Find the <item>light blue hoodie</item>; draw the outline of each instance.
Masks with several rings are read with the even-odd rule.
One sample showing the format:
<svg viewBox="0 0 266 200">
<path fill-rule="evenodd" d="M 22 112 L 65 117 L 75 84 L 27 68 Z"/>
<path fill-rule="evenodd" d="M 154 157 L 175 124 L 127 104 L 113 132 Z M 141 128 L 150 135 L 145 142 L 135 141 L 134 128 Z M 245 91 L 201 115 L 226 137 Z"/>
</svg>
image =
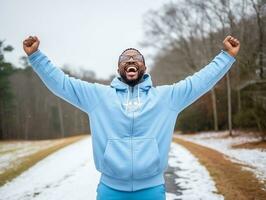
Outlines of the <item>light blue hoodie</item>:
<svg viewBox="0 0 266 200">
<path fill-rule="evenodd" d="M 221 51 L 210 63 L 199 71 L 190 76 L 185 79 L 171 85 L 153 87 L 150 75 L 145 73 L 142 82 L 131 88 L 118 77 L 114 78 L 111 85 L 104 85 L 96 83 L 91 83 L 70 77 L 63 72 L 60 68 L 54 66 L 45 55 L 39 50 L 29 56 L 29 60 L 34 70 L 39 76 L 45 84 L 53 93 L 87 113 L 89 117 L 92 139 L 94 161 L 96 168 L 101 174 L 101 181 L 108 186 L 118 190 L 129 191 L 134 191 L 163 184 L 164 180 L 163 174 L 167 167 L 168 163 L 168 154 L 177 116 L 184 109 L 212 88 L 225 74 L 229 70 L 235 59 L 225 51 Z"/>
</svg>

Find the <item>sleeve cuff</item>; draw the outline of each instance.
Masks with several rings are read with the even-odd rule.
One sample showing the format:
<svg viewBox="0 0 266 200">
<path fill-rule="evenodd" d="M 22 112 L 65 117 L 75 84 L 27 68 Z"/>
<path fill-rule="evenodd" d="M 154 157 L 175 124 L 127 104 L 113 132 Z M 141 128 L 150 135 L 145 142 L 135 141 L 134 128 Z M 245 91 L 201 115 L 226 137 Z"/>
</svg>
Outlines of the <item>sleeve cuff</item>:
<svg viewBox="0 0 266 200">
<path fill-rule="evenodd" d="M 224 50 L 221 50 L 221 51 L 225 57 L 231 61 L 232 62 L 234 62 L 236 60 L 234 56 L 230 55 L 229 53 Z"/>
<path fill-rule="evenodd" d="M 33 61 L 42 54 L 40 50 L 39 49 L 33 53 L 29 56 L 28 57 L 29 60 L 32 61 Z"/>
</svg>

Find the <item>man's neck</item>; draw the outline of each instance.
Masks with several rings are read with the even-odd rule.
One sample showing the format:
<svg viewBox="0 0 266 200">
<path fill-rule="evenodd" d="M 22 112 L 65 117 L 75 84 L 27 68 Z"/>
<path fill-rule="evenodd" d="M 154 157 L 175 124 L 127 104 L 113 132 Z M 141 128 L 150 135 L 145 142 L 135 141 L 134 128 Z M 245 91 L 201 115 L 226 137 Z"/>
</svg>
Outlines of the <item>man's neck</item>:
<svg viewBox="0 0 266 200">
<path fill-rule="evenodd" d="M 125 81 L 122 77 L 120 77 L 122 82 L 123 82 L 131 87 L 133 87 L 138 84 L 144 81 L 144 76 L 142 76 L 142 77 L 138 82 L 130 84 Z"/>
</svg>

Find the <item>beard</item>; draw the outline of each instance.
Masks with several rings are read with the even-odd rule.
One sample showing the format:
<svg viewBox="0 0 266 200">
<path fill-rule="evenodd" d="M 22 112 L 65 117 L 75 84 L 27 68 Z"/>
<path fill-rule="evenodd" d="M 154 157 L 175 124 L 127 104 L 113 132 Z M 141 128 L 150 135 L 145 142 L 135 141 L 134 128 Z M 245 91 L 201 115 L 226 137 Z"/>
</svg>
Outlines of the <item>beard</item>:
<svg viewBox="0 0 266 200">
<path fill-rule="evenodd" d="M 121 77 L 125 83 L 131 86 L 134 86 L 139 83 L 143 76 L 145 72 L 145 70 L 140 70 L 140 68 L 137 72 L 138 75 L 136 79 L 128 79 L 126 73 L 127 73 L 124 69 L 121 73 L 120 71 L 120 74 Z"/>
</svg>

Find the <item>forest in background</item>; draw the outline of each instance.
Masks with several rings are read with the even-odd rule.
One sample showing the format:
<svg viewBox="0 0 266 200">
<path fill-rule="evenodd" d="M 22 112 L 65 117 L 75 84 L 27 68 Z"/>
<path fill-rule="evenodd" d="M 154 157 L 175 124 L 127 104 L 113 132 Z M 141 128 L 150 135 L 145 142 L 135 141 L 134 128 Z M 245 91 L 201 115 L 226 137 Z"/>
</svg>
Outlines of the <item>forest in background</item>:
<svg viewBox="0 0 266 200">
<path fill-rule="evenodd" d="M 59 98 L 52 93 L 48 89 L 37 75 L 29 64 L 26 56 L 20 58 L 24 68 L 17 68 L 10 63 L 5 61 L 4 54 L 13 50 L 12 47 L 1 42 L 0 45 L 0 97 L 0 112 L 1 116 L 0 121 L 0 139 L 23 139 L 27 140 L 55 138 L 61 138 L 69 136 L 84 134 L 90 134 L 87 114 L 81 111 L 70 104 Z M 71 76 L 90 82 L 96 82 L 106 84 L 110 81 L 102 80 L 96 80 L 93 72 L 84 70 L 81 72 L 82 76 L 78 77 L 66 69 L 68 67 L 63 67 L 63 71 Z"/>
<path fill-rule="evenodd" d="M 207 1 L 193 0 L 178 0 L 166 4 L 158 10 L 151 10 L 144 18 L 144 25 L 146 40 L 142 42 L 143 48 L 156 49 L 157 53 L 153 57 L 154 63 L 150 71 L 154 85 L 171 84 L 178 81 L 199 70 L 216 56 L 222 48 L 222 42 L 226 35 L 230 34 L 239 39 L 241 43 L 241 48 L 236 62 L 227 74 L 213 89 L 187 108 L 179 115 L 176 125 L 176 130 L 180 130 L 185 132 L 209 130 L 242 129 L 266 132 L 266 49 L 265 45 L 266 5 L 264 0 L 236 0 L 232 1 L 226 0 L 211 0 Z M 58 98 L 47 89 L 29 65 L 26 57 L 21 58 L 24 68 L 20 69 L 5 60 L 5 54 L 12 52 L 13 47 L 1 41 L 0 46 L 0 139 L 42 139 L 63 137 L 85 133 L 89 134 L 89 127 L 87 115 L 69 104 Z M 109 84 L 113 76 L 108 80 L 99 80 L 92 71 L 83 71 L 82 76 L 75 76 L 90 82 Z M 73 76 L 70 71 L 64 69 L 65 72 Z"/>
<path fill-rule="evenodd" d="M 266 44 L 265 40 L 266 36 L 266 0 L 210 0 L 206 1 L 194 0 L 178 0 L 164 5 L 160 10 L 152 10 L 145 17 L 145 33 L 147 40 L 141 44 L 149 48 L 157 49 L 158 53 L 154 58 L 154 63 L 151 74 L 156 85 L 171 84 L 183 79 L 199 70 L 206 65 L 222 50 L 223 46 L 222 42 L 227 35 L 231 35 L 239 39 L 241 46 L 240 51 L 233 66 L 223 79 L 209 92 L 181 113 L 176 124 L 176 128 L 183 131 L 224 130 L 228 130 L 232 135 L 232 129 L 253 130 L 263 132 L 266 130 Z"/>
</svg>

